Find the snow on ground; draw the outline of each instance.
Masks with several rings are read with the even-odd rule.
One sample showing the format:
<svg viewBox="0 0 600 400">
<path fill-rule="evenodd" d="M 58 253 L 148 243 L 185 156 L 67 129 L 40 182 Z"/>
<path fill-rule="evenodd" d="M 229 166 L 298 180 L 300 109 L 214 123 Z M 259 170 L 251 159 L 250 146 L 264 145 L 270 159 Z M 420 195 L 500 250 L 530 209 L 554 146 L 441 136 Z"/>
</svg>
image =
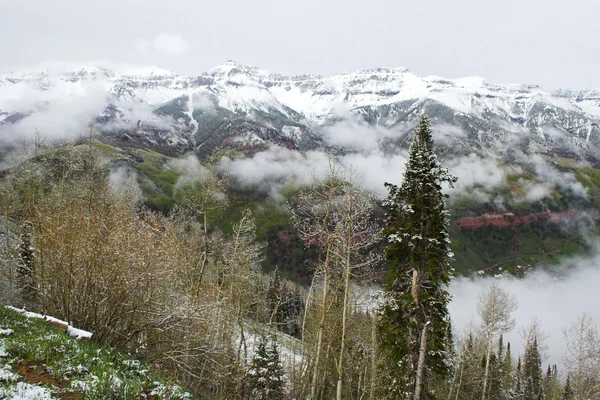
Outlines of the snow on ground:
<svg viewBox="0 0 600 400">
<path fill-rule="evenodd" d="M 4 329 L 0 327 L 0 354 L 0 358 L 9 356 L 6 350 L 4 341 L 1 337 L 4 336 L 8 336 L 13 334 L 15 332 L 11 329 Z M 0 371 L 0 381 L 2 381 L 2 376 Z"/>
<path fill-rule="evenodd" d="M 15 332 L 11 329 L 6 329 L 0 328 L 0 336 L 7 336 L 12 334 Z"/>
<path fill-rule="evenodd" d="M 20 378 L 20 376 L 12 371 L 12 366 L 5 364 L 0 365 L 0 399 L 27 400 L 39 400 L 52 399 L 51 392 L 49 389 L 39 386 L 23 382 L 17 382 Z M 0 358 L 8 357 L 3 336 L 9 336 L 15 332 L 11 329 L 6 329 L 0 328 Z"/>
<path fill-rule="evenodd" d="M 66 327 L 66 330 L 69 335 L 77 339 L 91 339 L 93 333 L 73 327 L 66 322 L 50 316 L 46 316 L 38 313 L 31 312 L 21 309 L 10 306 L 7 306 L 6 308 L 22 314 L 28 318 L 41 319 L 45 320 L 47 322 L 58 325 Z"/>
<path fill-rule="evenodd" d="M 16 385 L 5 388 L 0 387 L 0 399 L 25 400 L 52 400 L 51 391 L 48 389 L 43 387 L 22 382 L 18 382 Z"/>
<path fill-rule="evenodd" d="M 17 374 L 13 373 L 10 365 L 0 365 L 0 384 L 8 382 L 12 382 L 16 381 L 21 377 Z"/>
</svg>

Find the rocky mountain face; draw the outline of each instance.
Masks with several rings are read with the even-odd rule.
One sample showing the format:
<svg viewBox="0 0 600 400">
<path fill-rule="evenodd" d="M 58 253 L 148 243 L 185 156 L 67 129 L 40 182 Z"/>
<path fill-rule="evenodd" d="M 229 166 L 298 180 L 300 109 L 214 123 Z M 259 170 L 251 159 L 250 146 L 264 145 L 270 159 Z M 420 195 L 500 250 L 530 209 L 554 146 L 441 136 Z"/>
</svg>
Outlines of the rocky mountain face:
<svg viewBox="0 0 600 400">
<path fill-rule="evenodd" d="M 420 115 L 426 111 L 438 129 L 455 149 L 477 149 L 508 157 L 506 150 L 517 144 L 522 151 L 571 157 L 596 162 L 600 159 L 600 90 L 562 90 L 550 92 L 533 85 L 497 85 L 478 77 L 447 79 L 435 76 L 419 77 L 404 68 L 379 68 L 325 77 L 308 75 L 288 77 L 232 62 L 227 62 L 195 77 L 187 77 L 156 68 L 117 72 L 104 68 L 87 66 L 63 71 L 41 71 L 0 74 L 0 141 L 9 141 L 31 127 L 30 119 L 43 132 L 45 117 L 76 113 L 78 121 L 94 121 L 103 134 L 121 141 L 131 141 L 169 147 L 181 152 L 195 150 L 202 155 L 208 155 L 216 148 L 223 147 L 256 152 L 273 144 L 293 149 L 304 150 L 323 146 L 323 132 L 343 120 L 392 132 L 386 138 L 402 145 Z"/>
</svg>

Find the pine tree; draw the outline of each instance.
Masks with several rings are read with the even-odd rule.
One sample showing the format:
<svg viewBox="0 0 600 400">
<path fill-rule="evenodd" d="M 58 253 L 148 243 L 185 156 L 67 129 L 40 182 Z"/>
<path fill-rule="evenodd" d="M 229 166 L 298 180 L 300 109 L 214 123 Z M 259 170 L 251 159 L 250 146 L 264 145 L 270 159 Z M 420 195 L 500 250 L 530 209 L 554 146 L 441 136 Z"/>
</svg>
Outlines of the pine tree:
<svg viewBox="0 0 600 400">
<path fill-rule="evenodd" d="M 562 400 L 570 400 L 574 399 L 574 394 L 570 381 L 570 376 L 567 376 L 567 377 L 563 393 Z"/>
<path fill-rule="evenodd" d="M 22 232 L 20 236 L 19 255 L 19 263 L 17 267 L 17 276 L 21 300 L 24 307 L 30 308 L 35 305 L 36 295 L 34 272 L 34 262 L 35 250 L 33 244 L 32 232 L 33 228 L 30 223 L 25 223 L 22 228 Z"/>
<path fill-rule="evenodd" d="M 525 381 L 525 400 L 534 400 L 538 398 L 542 383 L 541 358 L 538 349 L 537 337 L 527 345 L 524 358 L 523 373 Z"/>
<path fill-rule="evenodd" d="M 512 377 L 513 384 L 514 384 L 512 392 L 510 397 L 516 400 L 520 400 L 524 399 L 524 387 L 522 365 L 520 356 L 518 359 L 516 368 Z"/>
<path fill-rule="evenodd" d="M 505 398 L 504 394 L 504 382 L 505 384 L 504 367 L 505 361 L 503 358 L 505 354 L 503 341 L 503 337 L 501 334 L 498 341 L 498 350 L 496 355 L 492 353 L 490 363 L 491 372 L 488 396 L 489 400 L 502 400 Z"/>
<path fill-rule="evenodd" d="M 513 383 L 513 368 L 512 361 L 511 346 L 509 341 L 507 345 L 503 365 L 503 374 L 504 384 L 503 382 L 504 393 L 508 392 L 512 389 Z"/>
<path fill-rule="evenodd" d="M 271 345 L 267 346 L 267 339 L 263 336 L 259 342 L 257 350 L 247 371 L 247 383 L 250 394 L 250 399 L 255 400 L 281 400 L 285 398 L 285 391 L 284 372 L 280 360 L 276 342 L 275 340 L 271 340 Z"/>
<path fill-rule="evenodd" d="M 424 115 L 421 119 L 414 136 L 406 169 L 401 186 L 385 183 L 390 193 L 384 204 L 387 210 L 384 236 L 388 243 L 386 253 L 388 272 L 384 285 L 384 300 L 380 327 L 382 344 L 381 348 L 389 368 L 384 373 L 389 379 L 387 395 L 394 398 L 413 398 L 417 400 L 428 391 L 424 381 L 443 376 L 447 373 L 447 342 L 446 335 L 449 319 L 447 307 L 450 297 L 446 289 L 452 273 L 450 262 L 452 255 L 449 247 L 448 220 L 445 208 L 445 195 L 441 192 L 443 182 L 451 183 L 455 181 L 440 165 L 433 151 L 432 132 L 428 118 Z"/>
<path fill-rule="evenodd" d="M 550 376 L 546 378 L 546 400 L 560 400 L 562 392 L 562 386 L 559 380 L 557 366 L 553 365 L 550 370 Z"/>
</svg>

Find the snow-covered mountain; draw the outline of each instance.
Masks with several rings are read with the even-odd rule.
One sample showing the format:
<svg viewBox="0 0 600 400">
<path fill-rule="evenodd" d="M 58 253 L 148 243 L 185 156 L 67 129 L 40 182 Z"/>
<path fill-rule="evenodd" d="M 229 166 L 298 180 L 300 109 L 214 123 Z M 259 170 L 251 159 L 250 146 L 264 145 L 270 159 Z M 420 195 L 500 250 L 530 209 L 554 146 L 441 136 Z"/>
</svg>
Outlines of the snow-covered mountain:
<svg viewBox="0 0 600 400">
<path fill-rule="evenodd" d="M 197 76 L 187 77 L 156 68 L 116 71 L 95 66 L 85 66 L 62 70 L 17 72 L 0 75 L 0 139 L 8 140 L 35 126 L 44 132 L 46 121 L 61 115 L 80 121 L 93 120 L 104 134 L 123 140 L 137 140 L 159 145 L 169 145 L 181 150 L 196 148 L 207 153 L 217 147 L 230 146 L 242 149 L 260 149 L 273 143 L 292 148 L 306 149 L 321 145 L 324 130 L 344 119 L 366 125 L 379 126 L 392 132 L 400 144 L 422 112 L 426 111 L 443 132 L 461 146 L 489 149 L 500 155 L 512 144 L 519 143 L 524 149 L 584 158 L 595 161 L 600 159 L 600 90 L 562 90 L 550 92 L 534 85 L 505 85 L 493 84 L 480 77 L 447 79 L 435 76 L 418 77 L 405 68 L 379 68 L 325 77 L 309 75 L 288 77 L 232 62 L 227 62 Z"/>
</svg>

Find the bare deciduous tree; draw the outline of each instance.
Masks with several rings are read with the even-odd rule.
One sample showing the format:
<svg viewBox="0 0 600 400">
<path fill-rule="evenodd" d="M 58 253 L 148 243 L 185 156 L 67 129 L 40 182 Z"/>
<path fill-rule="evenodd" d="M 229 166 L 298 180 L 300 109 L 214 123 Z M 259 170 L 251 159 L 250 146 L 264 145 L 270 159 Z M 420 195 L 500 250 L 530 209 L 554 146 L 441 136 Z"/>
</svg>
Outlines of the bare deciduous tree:
<svg viewBox="0 0 600 400">
<path fill-rule="evenodd" d="M 571 381 L 571 385 L 576 399 L 588 399 L 600 393 L 600 337 L 596 325 L 590 316 L 585 313 L 577 317 L 577 319 L 567 327 L 563 328 L 563 333 L 567 348 L 564 360 L 565 365 Z"/>
<path fill-rule="evenodd" d="M 502 333 L 507 332 L 514 328 L 515 322 L 511 315 L 517 308 L 517 302 L 514 296 L 503 290 L 497 283 L 493 283 L 488 290 L 480 295 L 478 300 L 477 311 L 482 321 L 483 328 L 485 329 L 487 337 L 487 346 L 485 371 L 483 383 L 483 387 L 482 400 L 485 400 L 488 388 L 490 364 L 490 359 L 492 354 L 493 342 L 494 337 Z"/>
</svg>

